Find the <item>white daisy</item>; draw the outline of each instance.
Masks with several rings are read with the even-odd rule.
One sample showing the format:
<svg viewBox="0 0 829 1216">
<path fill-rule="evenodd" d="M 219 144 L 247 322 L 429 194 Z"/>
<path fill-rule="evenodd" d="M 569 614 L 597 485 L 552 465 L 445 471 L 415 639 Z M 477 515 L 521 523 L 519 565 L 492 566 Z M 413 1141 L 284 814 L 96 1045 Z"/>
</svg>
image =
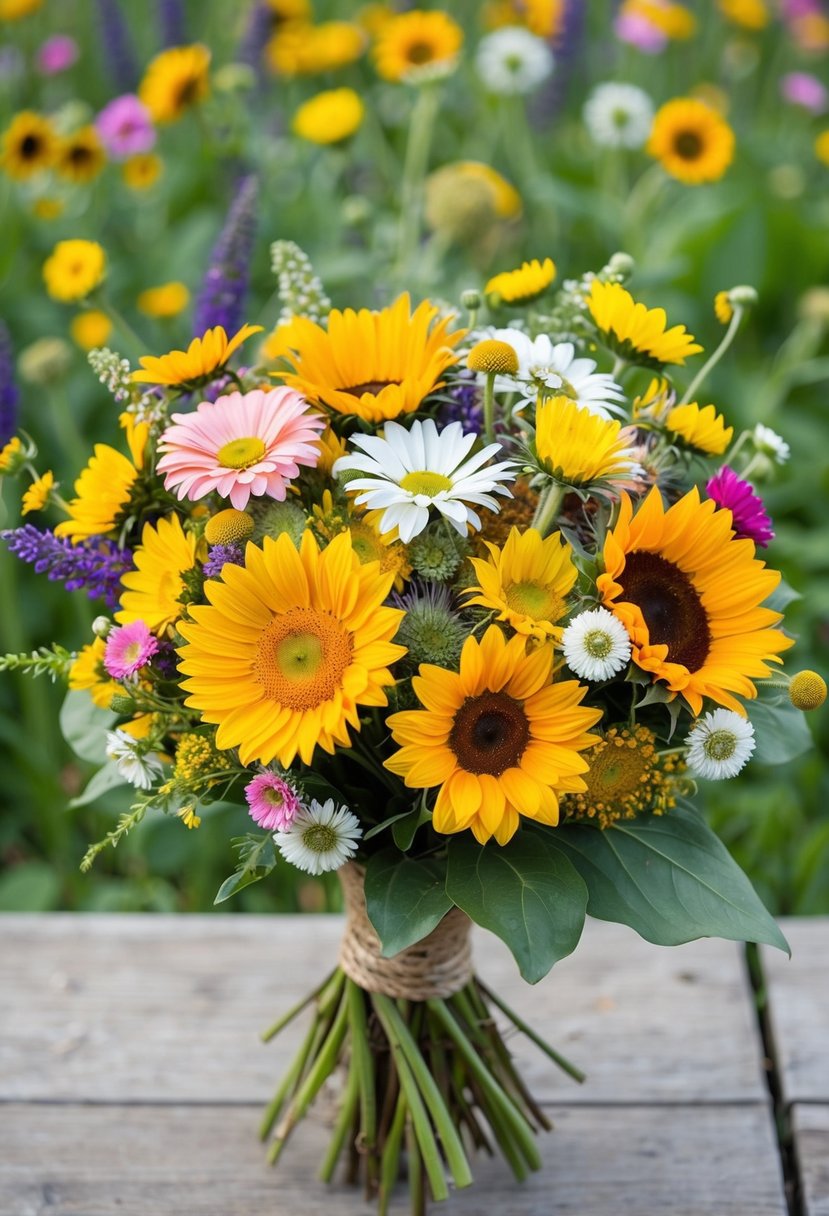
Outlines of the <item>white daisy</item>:
<svg viewBox="0 0 829 1216">
<path fill-rule="evenodd" d="M 505 342 L 512 346 L 518 357 L 519 367 L 515 376 L 498 376 L 495 381 L 495 389 L 504 392 L 520 392 L 521 398 L 515 407 L 516 411 L 536 402 L 539 395 L 547 396 L 557 393 L 567 394 L 580 405 L 603 417 L 623 412 L 624 392 L 609 373 L 595 373 L 596 364 L 593 360 L 576 356 L 574 344 L 567 342 L 554 344 L 546 334 L 533 339 L 521 330 L 514 328 L 493 329 L 487 331 L 485 336 Z"/>
<path fill-rule="evenodd" d="M 524 27 L 508 26 L 497 30 L 483 37 L 478 48 L 476 58 L 476 68 L 486 90 L 494 94 L 517 95 L 530 93 L 552 74 L 554 66 L 554 57 L 547 43 Z"/>
<path fill-rule="evenodd" d="M 622 147 L 634 149 L 642 147 L 649 136 L 654 116 L 654 107 L 649 95 L 633 84 L 607 82 L 596 87 L 584 105 L 583 118 L 592 139 L 598 146 L 616 148 Z"/>
<path fill-rule="evenodd" d="M 338 869 L 356 853 L 357 843 L 363 834 L 357 817 L 344 806 L 337 808 L 332 798 L 323 803 L 314 800 L 299 810 L 289 828 L 274 834 L 275 843 L 284 859 L 309 874 L 317 875 Z"/>
<path fill-rule="evenodd" d="M 366 454 L 350 452 L 336 461 L 333 467 L 335 477 L 345 471 L 356 470 L 368 475 L 348 480 L 348 491 L 359 491 L 354 501 L 369 510 L 384 510 L 378 526 L 382 534 L 398 527 L 401 541 L 407 543 L 425 529 L 432 509 L 447 519 L 461 536 L 466 537 L 469 523 L 478 530 L 482 521 L 468 503 L 498 511 L 499 505 L 493 494 L 512 495 L 500 482 L 512 482 L 515 477 L 513 462 L 505 461 L 485 466 L 487 461 L 502 448 L 498 443 L 489 444 L 470 457 L 470 453 L 478 438 L 475 433 L 463 433 L 461 422 L 453 422 L 440 431 L 431 419 L 414 422 L 408 430 L 396 422 L 386 422 L 383 436 L 353 435 L 350 441 Z"/>
<path fill-rule="evenodd" d="M 602 607 L 583 612 L 574 618 L 565 629 L 562 636 L 562 648 L 567 665 L 580 678 L 590 681 L 606 680 L 619 673 L 628 663 L 631 653 L 631 643 L 626 630 L 618 618 Z"/>
<path fill-rule="evenodd" d="M 791 454 L 789 444 L 782 439 L 774 430 L 758 422 L 754 428 L 753 439 L 757 451 L 769 456 L 777 463 L 781 465 L 787 462 Z"/>
<path fill-rule="evenodd" d="M 714 780 L 735 777 L 745 765 L 755 749 L 754 729 L 751 723 L 733 710 L 718 708 L 698 720 L 684 741 L 688 747 L 687 761 L 690 771 L 697 776 Z"/>
<path fill-rule="evenodd" d="M 142 752 L 140 743 L 124 730 L 107 731 L 106 744 L 106 753 L 108 758 L 116 763 L 118 771 L 130 784 L 140 789 L 149 789 L 163 772 L 161 763 L 157 756 Z"/>
</svg>

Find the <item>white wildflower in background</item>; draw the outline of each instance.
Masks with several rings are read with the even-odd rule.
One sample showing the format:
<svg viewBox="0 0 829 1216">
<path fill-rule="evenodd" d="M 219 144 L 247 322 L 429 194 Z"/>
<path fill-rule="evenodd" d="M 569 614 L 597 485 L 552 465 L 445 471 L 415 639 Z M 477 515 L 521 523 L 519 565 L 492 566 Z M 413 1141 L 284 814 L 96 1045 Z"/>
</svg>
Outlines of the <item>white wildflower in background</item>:
<svg viewBox="0 0 829 1216">
<path fill-rule="evenodd" d="M 583 111 L 584 122 L 593 141 L 601 147 L 636 149 L 642 147 L 649 136 L 654 115 L 654 106 L 649 96 L 641 89 L 631 84 L 609 82 L 596 86 L 586 102 Z"/>
<path fill-rule="evenodd" d="M 520 409 L 527 405 L 534 405 L 539 395 L 547 396 L 562 392 L 592 412 L 606 418 L 612 413 L 623 412 L 624 392 L 609 373 L 596 373 L 596 362 L 588 358 L 576 357 L 575 346 L 569 342 L 553 344 L 549 337 L 542 335 L 534 339 L 517 328 L 491 329 L 485 336 L 508 343 L 516 352 L 519 364 L 517 372 L 512 376 L 500 376 L 495 379 L 496 391 L 518 391 L 522 396 L 514 409 Z"/>
<path fill-rule="evenodd" d="M 789 445 L 775 431 L 761 423 L 757 423 L 753 432 L 753 439 L 757 451 L 772 458 L 775 462 L 781 465 L 787 462 L 791 454 Z"/>
<path fill-rule="evenodd" d="M 551 75 L 554 67 L 554 57 L 546 42 L 523 27 L 509 26 L 497 30 L 483 37 L 479 45 L 476 57 L 476 69 L 486 90 L 494 94 L 509 95 L 529 94 Z"/>
<path fill-rule="evenodd" d="M 289 828 L 274 834 L 275 843 L 284 859 L 299 869 L 314 876 L 338 869 L 356 853 L 357 843 L 363 834 L 357 817 L 345 807 L 336 807 L 333 799 L 328 799 L 323 805 L 314 799 L 298 811 Z"/>
<path fill-rule="evenodd" d="M 106 733 L 106 753 L 108 758 L 116 763 L 119 772 L 130 784 L 140 789 L 150 789 L 157 778 L 161 776 L 163 771 L 161 763 L 157 756 L 148 754 L 142 752 L 140 743 L 124 730 L 118 729 Z"/>
<path fill-rule="evenodd" d="M 755 749 L 754 729 L 750 722 L 734 711 L 722 707 L 706 714 L 698 720 L 685 740 L 688 747 L 687 761 L 690 772 L 699 777 L 716 780 L 734 777 L 742 770 Z"/>
<path fill-rule="evenodd" d="M 631 644 L 627 632 L 621 622 L 605 608 L 598 608 L 581 613 L 573 619 L 563 632 L 561 644 L 565 659 L 569 667 L 579 678 L 591 681 L 607 680 L 622 671 L 629 661 L 631 653 Z"/>
</svg>

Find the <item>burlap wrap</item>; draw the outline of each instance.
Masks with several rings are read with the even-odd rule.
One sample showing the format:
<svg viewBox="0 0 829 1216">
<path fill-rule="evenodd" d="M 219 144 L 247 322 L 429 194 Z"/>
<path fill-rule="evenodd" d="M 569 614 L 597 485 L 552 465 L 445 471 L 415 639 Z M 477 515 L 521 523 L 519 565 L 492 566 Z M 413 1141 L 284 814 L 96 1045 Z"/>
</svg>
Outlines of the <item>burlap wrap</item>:
<svg viewBox="0 0 829 1216">
<path fill-rule="evenodd" d="M 460 909 L 452 908 L 435 929 L 421 941 L 390 958 L 381 957 L 379 938 L 367 917 L 364 889 L 364 868 L 351 861 L 338 871 L 344 895 L 347 919 L 339 960 L 344 972 L 364 990 L 392 997 L 418 1001 L 447 997 L 463 988 L 472 976 L 470 920 Z"/>
</svg>

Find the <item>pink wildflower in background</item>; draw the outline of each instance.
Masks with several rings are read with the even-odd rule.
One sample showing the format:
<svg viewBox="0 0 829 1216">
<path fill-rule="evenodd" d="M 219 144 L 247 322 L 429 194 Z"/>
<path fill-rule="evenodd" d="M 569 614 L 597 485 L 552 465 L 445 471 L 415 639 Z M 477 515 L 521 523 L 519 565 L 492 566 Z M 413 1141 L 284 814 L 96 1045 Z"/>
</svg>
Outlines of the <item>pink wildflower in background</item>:
<svg viewBox="0 0 829 1216">
<path fill-rule="evenodd" d="M 809 73 L 798 71 L 794 71 L 781 76 L 780 85 L 781 94 L 786 101 L 804 108 L 814 114 L 819 114 L 825 111 L 829 97 L 829 92 L 824 84 L 815 76 Z"/>
<path fill-rule="evenodd" d="M 156 133 L 149 112 L 137 96 L 126 93 L 108 103 L 95 119 L 95 127 L 109 155 L 117 159 L 124 159 L 147 152 L 155 145 Z"/>
<path fill-rule="evenodd" d="M 275 773 L 268 771 L 253 778 L 245 788 L 245 796 L 249 806 L 250 815 L 259 826 L 269 830 L 285 830 L 289 828 L 301 807 L 301 802 L 294 788 Z"/>
<path fill-rule="evenodd" d="M 59 74 L 74 65 L 79 57 L 79 48 L 77 42 L 70 35 L 62 34 L 57 34 L 46 39 L 38 49 L 35 58 L 36 68 L 41 75 L 48 76 Z"/>
<path fill-rule="evenodd" d="M 146 624 L 140 619 L 123 626 L 114 628 L 107 637 L 103 663 L 108 674 L 115 679 L 123 679 L 133 675 L 142 668 L 159 649 L 158 640 L 151 634 Z"/>
</svg>

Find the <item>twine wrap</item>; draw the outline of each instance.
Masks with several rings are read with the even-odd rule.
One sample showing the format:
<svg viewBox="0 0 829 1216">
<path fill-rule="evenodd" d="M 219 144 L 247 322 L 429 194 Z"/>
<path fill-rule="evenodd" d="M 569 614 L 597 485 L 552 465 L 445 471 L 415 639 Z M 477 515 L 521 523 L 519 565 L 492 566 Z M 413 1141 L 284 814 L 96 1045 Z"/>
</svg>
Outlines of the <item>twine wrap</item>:
<svg viewBox="0 0 829 1216">
<path fill-rule="evenodd" d="M 338 871 L 345 901 L 347 920 L 338 960 L 346 975 L 366 991 L 380 993 L 388 997 L 419 1001 L 450 996 L 464 987 L 472 977 L 470 920 L 459 908 L 452 908 L 434 930 L 421 941 L 390 958 L 382 957 L 379 939 L 367 916 L 364 889 L 365 868 L 350 861 Z"/>
</svg>

